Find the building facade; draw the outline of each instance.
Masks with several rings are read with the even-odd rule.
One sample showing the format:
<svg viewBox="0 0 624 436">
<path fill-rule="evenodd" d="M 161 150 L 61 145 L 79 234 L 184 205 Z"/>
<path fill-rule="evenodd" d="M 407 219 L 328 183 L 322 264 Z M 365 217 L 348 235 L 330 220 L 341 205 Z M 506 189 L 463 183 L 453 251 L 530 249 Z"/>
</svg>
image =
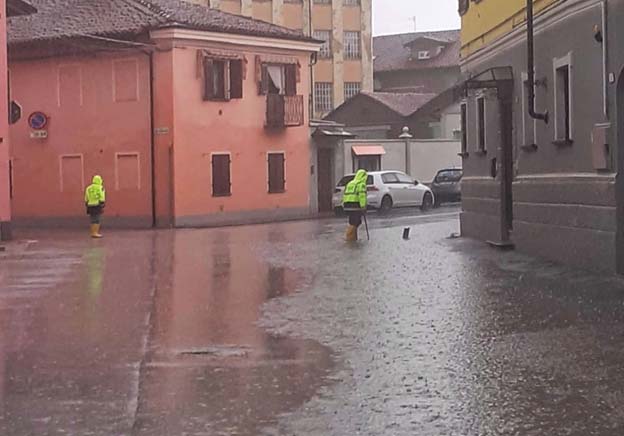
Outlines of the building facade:
<svg viewBox="0 0 624 436">
<path fill-rule="evenodd" d="M 459 5 L 462 16 L 462 70 L 465 80 L 462 107 L 464 178 L 462 182 L 463 208 L 461 223 L 463 234 L 502 245 L 514 245 L 520 250 L 549 259 L 598 270 L 624 272 L 624 181 L 621 174 L 624 156 L 620 149 L 623 139 L 624 89 L 621 21 L 624 17 L 624 2 L 620 0 L 535 0 L 531 33 L 527 28 L 527 1 L 460 0 Z M 529 56 L 530 34 L 533 38 L 534 57 Z M 530 79 L 530 60 L 533 64 L 534 80 Z"/>
<path fill-rule="evenodd" d="M 340 105 L 347 99 L 361 91 L 373 91 L 372 16 L 372 0 L 186 0 L 191 2 L 209 6 L 228 12 L 242 15 L 303 31 L 307 35 L 319 40 L 325 41 L 313 68 L 314 84 L 314 112 L 318 119 Z"/>
<path fill-rule="evenodd" d="M 10 153 L 9 122 L 16 120 L 21 115 L 18 107 L 13 108 L 13 113 L 9 114 L 9 94 L 7 60 L 7 17 L 13 17 L 23 15 L 29 15 L 37 11 L 30 4 L 20 0 L 0 0 L 0 240 L 8 240 L 12 239 L 11 222 L 11 195 L 10 188 L 11 182 Z"/>
<path fill-rule="evenodd" d="M 12 94 L 27 114 L 41 114 L 48 122 L 42 129 L 23 119 L 11 127 L 11 192 L 14 223 L 21 225 L 67 226 L 84 223 L 83 191 L 95 173 L 103 176 L 107 192 L 106 218 L 111 225 L 138 227 L 161 226 L 187 227 L 260 222 L 306 216 L 310 214 L 310 173 L 309 114 L 305 102 L 309 95 L 311 79 L 307 66 L 320 44 L 299 32 L 173 0 L 112 0 L 110 4 L 88 3 L 78 13 L 64 12 L 64 19 L 58 20 L 60 4 L 44 4 L 35 18 L 13 20 L 9 28 L 9 54 Z M 89 24 L 105 10 L 108 17 L 94 30 Z"/>
</svg>

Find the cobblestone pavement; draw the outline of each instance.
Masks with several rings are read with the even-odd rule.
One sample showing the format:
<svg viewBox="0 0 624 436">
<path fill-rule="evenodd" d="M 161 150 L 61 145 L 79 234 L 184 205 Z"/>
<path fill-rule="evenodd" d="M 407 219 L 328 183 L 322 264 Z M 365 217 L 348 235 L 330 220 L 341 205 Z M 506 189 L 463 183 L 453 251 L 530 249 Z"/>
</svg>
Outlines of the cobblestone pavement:
<svg viewBox="0 0 624 436">
<path fill-rule="evenodd" d="M 103 241 L 91 241 L 81 233 L 23 234 L 23 239 L 38 240 L 17 251 L 9 248 L 0 260 L 0 435 L 285 435 L 310 436 L 381 435 L 587 435 L 615 436 L 624 434 L 624 351 L 624 282 L 618 278 L 598 276 L 538 261 L 512 252 L 496 251 L 476 242 L 448 236 L 459 232 L 456 211 L 442 209 L 429 214 L 371 217 L 371 240 L 349 245 L 342 241 L 343 221 L 327 220 L 209 230 L 111 232 Z M 411 240 L 403 241 L 402 229 L 411 226 Z"/>
</svg>

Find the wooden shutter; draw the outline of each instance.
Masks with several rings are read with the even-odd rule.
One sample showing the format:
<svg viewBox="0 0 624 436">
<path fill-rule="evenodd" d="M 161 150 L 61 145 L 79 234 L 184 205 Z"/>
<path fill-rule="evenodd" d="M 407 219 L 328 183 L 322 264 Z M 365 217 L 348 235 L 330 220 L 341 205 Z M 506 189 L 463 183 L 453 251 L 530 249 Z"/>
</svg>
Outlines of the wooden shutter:
<svg viewBox="0 0 624 436">
<path fill-rule="evenodd" d="M 293 64 L 288 64 L 290 65 L 285 65 L 284 72 L 285 70 L 285 94 L 288 96 L 293 96 L 297 94 L 297 66 Z"/>
<path fill-rule="evenodd" d="M 213 73 L 213 63 L 212 59 L 204 58 L 204 87 L 203 100 L 210 100 L 214 99 Z"/>
<path fill-rule="evenodd" d="M 231 192 L 230 165 L 230 156 L 225 154 L 220 155 L 212 155 L 212 174 L 213 196 L 217 197 L 222 196 L 229 196 Z"/>
<path fill-rule="evenodd" d="M 269 188 L 269 193 L 281 193 L 285 191 L 285 170 L 284 166 L 285 162 L 285 158 L 283 153 L 273 153 L 268 155 Z"/>
<path fill-rule="evenodd" d="M 261 79 L 259 83 L 258 84 L 258 91 L 259 95 L 264 95 L 268 94 L 269 82 L 269 76 L 267 66 L 266 64 L 262 64 L 261 67 Z"/>
<path fill-rule="evenodd" d="M 231 60 L 230 63 L 230 99 L 243 99 L 243 62 L 240 60 Z"/>
</svg>

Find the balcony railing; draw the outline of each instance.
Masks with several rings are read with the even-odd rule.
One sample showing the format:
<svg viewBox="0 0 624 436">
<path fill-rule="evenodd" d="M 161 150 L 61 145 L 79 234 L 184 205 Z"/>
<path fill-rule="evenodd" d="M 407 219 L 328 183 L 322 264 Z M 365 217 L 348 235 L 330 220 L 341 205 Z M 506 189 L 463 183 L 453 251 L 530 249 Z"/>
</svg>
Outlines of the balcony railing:
<svg viewBox="0 0 624 436">
<path fill-rule="evenodd" d="M 276 94 L 267 94 L 267 103 L 266 126 L 270 128 L 280 128 L 287 127 L 302 126 L 304 122 L 304 99 L 302 95 L 289 96 Z"/>
</svg>

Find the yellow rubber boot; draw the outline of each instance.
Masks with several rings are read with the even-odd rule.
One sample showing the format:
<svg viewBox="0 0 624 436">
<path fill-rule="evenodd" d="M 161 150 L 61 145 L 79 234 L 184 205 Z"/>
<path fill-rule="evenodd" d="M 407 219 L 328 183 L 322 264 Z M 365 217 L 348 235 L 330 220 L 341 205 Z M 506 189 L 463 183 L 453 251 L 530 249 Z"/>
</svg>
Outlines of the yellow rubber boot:
<svg viewBox="0 0 624 436">
<path fill-rule="evenodd" d="M 349 225 L 347 229 L 346 237 L 346 241 L 349 242 L 353 242 L 357 241 L 357 229 L 355 226 Z"/>
<path fill-rule="evenodd" d="M 100 224 L 92 224 L 91 227 L 91 237 L 97 239 L 102 238 L 102 236 L 99 232 L 100 226 Z"/>
</svg>

